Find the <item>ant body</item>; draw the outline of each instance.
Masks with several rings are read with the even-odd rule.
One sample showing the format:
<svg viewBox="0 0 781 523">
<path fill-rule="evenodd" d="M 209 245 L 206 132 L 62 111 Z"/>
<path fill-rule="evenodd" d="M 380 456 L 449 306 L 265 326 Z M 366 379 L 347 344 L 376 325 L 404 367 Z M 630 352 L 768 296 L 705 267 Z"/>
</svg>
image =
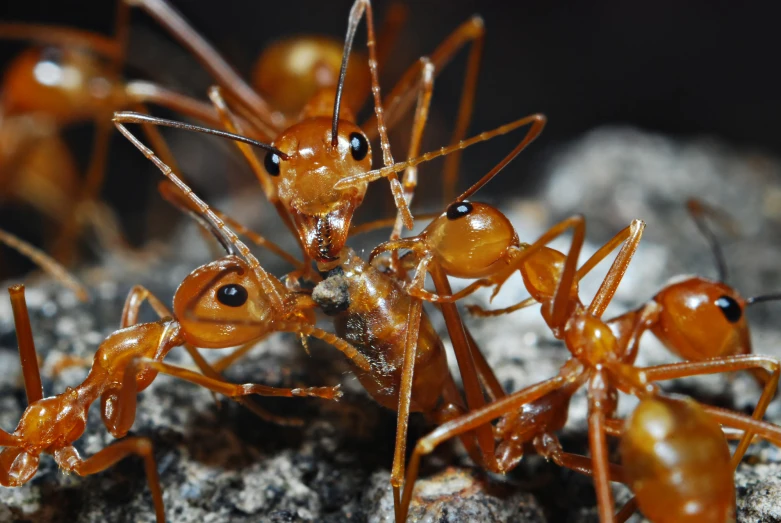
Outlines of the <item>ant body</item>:
<svg viewBox="0 0 781 523">
<path fill-rule="evenodd" d="M 585 223 L 582 217 L 574 216 L 554 226 L 532 245 L 521 245 L 513 227 L 504 215 L 489 205 L 465 200 L 488 181 L 517 154 L 514 150 L 492 171 L 448 206 L 447 210 L 415 237 L 393 240 L 380 245 L 372 252 L 371 259 L 381 253 L 406 248 L 411 252 L 402 259 L 404 268 L 416 268 L 406 290 L 413 297 L 438 303 L 454 302 L 480 287 L 495 285 L 494 295 L 514 271 L 519 270 L 532 298 L 500 311 L 486 311 L 483 316 L 506 313 L 541 301 L 543 316 L 556 337 L 562 339 L 583 367 L 558 386 L 557 390 L 538 401 L 536 397 L 500 411 L 487 406 L 463 416 L 463 425 L 454 422 L 438 429 L 416 448 L 416 452 L 429 453 L 431 444 L 478 427 L 472 420 L 483 414 L 490 420 L 504 416 L 497 427 L 501 441 L 496 456 L 484 454 L 482 462 L 493 472 L 505 472 L 516 465 L 522 455 L 524 444 L 533 442 L 539 452 L 565 466 L 586 471 L 577 459 L 564 455 L 551 433 L 563 427 L 570 395 L 588 381 L 590 408 L 589 431 L 601 517 L 607 520 L 612 501 L 608 487 L 604 446 L 605 421 L 615 412 L 615 386 L 644 398 L 650 393 L 642 384 L 655 374 L 639 374 L 633 367 L 639 335 L 659 321 L 660 307 L 642 309 L 604 323 L 600 317 L 611 298 L 640 239 L 642 224 L 637 222 L 617 235 L 576 271 L 575 264 L 585 237 Z M 745 369 L 765 377 L 763 393 L 753 415 L 760 420 L 777 387 L 779 366 L 774 359 L 758 356 L 733 356 L 747 353 L 745 325 L 735 320 L 733 330 L 719 331 L 731 346 L 714 360 L 678 364 L 662 370 L 656 379 L 672 379 L 670 373 L 680 376 Z M 680 340 L 703 330 L 697 325 L 709 325 L 725 315 L 714 313 L 724 299 L 715 296 L 705 302 L 715 304 L 710 318 L 667 310 L 663 330 L 667 340 Z M 626 242 L 588 310 L 577 298 L 577 282 L 621 242 Z M 423 289 L 427 272 L 431 273 L 436 284 L 443 274 L 466 278 L 482 278 L 455 294 L 442 292 L 442 286 L 438 284 L 436 294 Z M 572 245 L 567 255 L 546 247 L 547 243 L 570 228 L 574 229 Z M 747 428 L 732 460 L 736 467 L 755 433 Z M 406 514 L 412 487 L 406 485 L 400 520 Z M 361 181 L 371 181 L 391 169 L 382 169 L 360 176 Z M 677 406 L 666 406 L 669 417 L 678 416 Z M 723 289 L 724 285 L 712 282 L 714 289 Z M 693 431 L 708 431 L 698 425 Z M 678 351 L 684 354 L 691 344 Z M 342 182 L 350 185 L 357 178 Z M 695 348 L 705 348 L 707 344 L 701 343 Z M 405 168 L 404 162 L 393 169 Z"/>
<path fill-rule="evenodd" d="M 204 375 L 162 362 L 169 351 L 176 346 L 216 348 L 230 347 L 261 338 L 273 331 L 292 331 L 320 338 L 342 350 L 360 369 L 369 370 L 369 363 L 346 342 L 311 325 L 312 300 L 286 292 L 283 285 L 264 271 L 243 243 L 193 194 L 185 192 L 192 208 L 199 208 L 198 218 L 226 249 L 227 256 L 195 269 L 182 283 L 174 296 L 172 313 L 143 287 L 137 286 L 129 294 L 122 314 L 121 329 L 109 336 L 98 348 L 89 374 L 81 384 L 55 396 L 43 398 L 24 299 L 12 298 L 18 331 L 28 333 L 27 338 L 20 337 L 20 354 L 26 355 L 22 361 L 29 404 L 14 433 L 0 432 L 0 445 L 6 447 L 0 454 L 0 485 L 19 486 L 30 480 L 37 471 L 40 453 L 50 453 L 63 470 L 83 475 L 98 473 L 130 454 L 143 456 L 158 522 L 165 520 L 162 496 L 150 442 L 147 438 L 128 438 L 83 460 L 71 444 L 84 433 L 88 407 L 100 397 L 102 419 L 111 434 L 118 438 L 126 435 L 135 419 L 137 393 L 147 387 L 160 371 L 234 398 L 255 394 L 288 397 L 301 396 L 337 399 L 342 395 L 338 386 L 287 389 L 254 384 L 231 384 L 217 377 Z M 145 299 L 163 319 L 153 323 L 137 323 L 138 310 Z M 169 198 L 180 205 L 181 194 L 169 193 Z M 26 318 L 26 329 L 20 318 Z"/>
</svg>

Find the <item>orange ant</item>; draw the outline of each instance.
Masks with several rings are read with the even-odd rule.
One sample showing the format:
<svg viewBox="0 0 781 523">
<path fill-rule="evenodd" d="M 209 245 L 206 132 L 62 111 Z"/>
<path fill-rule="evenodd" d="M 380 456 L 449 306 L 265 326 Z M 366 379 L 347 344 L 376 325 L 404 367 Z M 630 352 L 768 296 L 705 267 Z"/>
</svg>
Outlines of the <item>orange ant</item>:
<svg viewBox="0 0 781 523">
<path fill-rule="evenodd" d="M 676 424 L 669 430 L 686 429 L 698 433 L 708 431 L 693 421 L 689 426 L 679 420 L 689 418 L 660 399 L 658 387 L 652 382 L 687 376 L 756 368 L 766 369 L 774 377 L 762 394 L 772 396 L 781 370 L 781 365 L 775 359 L 759 356 L 734 356 L 699 362 L 687 362 L 641 369 L 634 366 L 635 351 L 628 349 L 636 342 L 635 333 L 618 338 L 601 318 L 619 283 L 639 242 L 644 226 L 638 219 L 604 246 L 578 271 L 575 266 L 583 239 L 582 217 L 574 217 L 554 227 L 536 242 L 518 253 L 509 269 L 520 267 L 535 278 L 523 277 L 533 296 L 542 303 L 543 315 L 557 338 L 564 341 L 573 356 L 562 367 L 558 376 L 504 397 L 441 426 L 416 445 L 405 482 L 399 521 L 405 520 L 421 456 L 429 453 L 440 443 L 501 418 L 495 430 L 500 441 L 494 453 L 483 454 L 478 462 L 493 472 L 504 473 L 518 465 L 526 446 L 531 445 L 537 452 L 563 466 L 595 476 L 601 521 L 613 521 L 613 503 L 609 483 L 611 476 L 620 479 L 625 478 L 619 470 L 611 471 L 607 458 L 606 434 L 622 435 L 614 419 L 618 390 L 635 395 L 643 401 L 657 400 L 668 407 L 649 409 L 657 423 Z M 563 452 L 554 434 L 566 423 L 569 401 L 575 391 L 587 383 L 588 387 L 590 460 Z M 623 242 L 622 247 L 596 295 L 587 308 L 577 297 L 577 281 L 611 250 Z M 744 430 L 743 441 L 750 441 L 755 433 L 779 443 L 780 428 L 716 408 L 702 406 L 719 423 Z M 573 225 L 576 230 L 567 256 L 544 246 L 555 236 Z M 649 473 L 647 467 L 663 467 L 662 457 L 654 454 L 634 467 L 626 478 L 631 484 L 640 475 Z M 659 434 L 639 432 L 647 429 L 648 423 L 635 428 L 631 436 L 643 443 Z M 684 471 L 702 473 L 701 468 L 690 467 Z M 689 441 L 683 451 L 700 442 Z M 761 404 L 754 416 L 761 416 Z M 638 500 L 642 508 L 647 497 Z M 453 297 L 438 296 L 439 300 Z"/>
<path fill-rule="evenodd" d="M 124 82 L 121 78 L 128 37 L 128 7 L 123 1 L 117 1 L 114 37 L 108 37 L 81 30 L 20 23 L 0 23 L 0 38 L 36 41 L 39 46 L 22 51 L 6 68 L 0 87 L 0 164 L 3 175 L 0 182 L 5 197 L 21 200 L 62 225 L 54 247 L 55 256 L 61 260 L 69 258 L 82 223 L 87 220 L 107 243 L 123 248 L 123 241 L 108 209 L 96 201 L 107 167 L 111 127 L 109 116 L 119 108 L 132 108 L 146 113 L 145 103 L 154 103 L 210 123 L 220 122 L 214 110 L 208 105 L 145 81 Z M 91 157 L 85 178 L 81 181 L 74 158 L 60 135 L 60 129 L 86 121 L 95 121 L 95 132 Z M 173 161 L 156 129 L 145 125 L 145 132 L 169 161 Z"/>
<path fill-rule="evenodd" d="M 308 299 L 319 305 L 324 312 L 334 314 L 338 334 L 356 346 L 360 357 L 371 366 L 358 366 L 357 376 L 367 390 L 381 405 L 398 410 L 397 438 L 392 476 L 396 505 L 400 507 L 400 486 L 403 480 L 407 422 L 411 410 L 422 411 L 438 424 L 466 411 L 446 364 L 443 345 L 423 311 L 420 300 L 412 299 L 403 291 L 401 279 L 380 271 L 357 256 L 348 247 L 341 252 L 338 263 Z M 463 375 L 469 408 L 478 408 L 486 403 L 478 379 L 482 380 L 492 397 L 502 396 L 504 392 L 463 325 L 454 304 L 445 304 L 443 308 L 447 325 Z M 229 133 L 136 114 L 116 113 L 114 125 L 185 194 L 192 196 L 192 191 L 158 158 L 129 132 L 122 122 L 146 122 L 187 129 L 230 138 L 263 148 L 273 154 L 278 154 L 274 146 Z M 531 123 L 532 127 L 515 151 L 516 155 L 540 133 L 545 117 L 534 115 L 520 120 L 418 159 L 418 163 L 510 131 Z M 488 426 L 478 430 L 479 445 L 490 445 L 493 440 Z M 474 450 L 474 443 L 468 438 L 463 440 L 467 448 Z M 417 377 L 412 380 L 414 367 Z"/>
<path fill-rule="evenodd" d="M 465 200 L 493 177 L 518 153 L 514 150 L 481 180 L 459 197 L 419 235 L 411 238 L 392 240 L 374 248 L 371 259 L 381 253 L 406 248 L 412 252 L 403 259 L 405 268 L 415 267 L 415 273 L 405 290 L 413 297 L 439 303 L 450 303 L 467 295 L 480 287 L 495 285 L 495 295 L 510 275 L 519 269 L 532 298 L 501 311 L 486 311 L 484 315 L 508 313 L 536 302 L 541 302 L 543 316 L 557 338 L 563 339 L 576 358 L 588 357 L 584 364 L 601 365 L 606 357 L 630 366 L 634 363 L 637 341 L 645 324 L 632 314 L 633 325 L 618 325 L 614 319 L 605 324 L 599 318 L 614 292 L 639 241 L 642 225 L 638 221 L 617 235 L 575 272 L 575 264 L 585 237 L 585 223 L 582 217 L 574 216 L 554 226 L 531 246 L 521 244 L 513 227 L 504 215 L 491 206 Z M 505 471 L 514 466 L 522 455 L 522 443 L 529 442 L 538 435 L 558 430 L 566 419 L 566 408 L 572 393 L 590 378 L 590 412 L 603 417 L 613 412 L 605 392 L 628 378 L 610 378 L 619 383 L 605 388 L 604 376 L 597 379 L 583 374 L 583 379 L 545 399 L 547 406 L 536 403 L 523 407 L 527 417 L 533 412 L 551 411 L 529 420 L 541 428 L 537 432 L 527 424 L 516 430 L 514 423 L 505 417 L 499 426 L 503 441 L 495 458 L 492 453 L 482 455 L 491 471 Z M 753 416 L 760 419 L 776 389 L 779 370 L 776 360 L 758 357 L 719 358 L 716 362 L 681 364 L 665 371 L 684 375 L 745 369 L 761 372 L 772 371 Z M 587 311 L 577 298 L 577 282 L 622 242 L 626 242 L 591 306 Z M 595 341 L 586 338 L 583 330 L 590 321 L 589 334 L 607 336 L 604 330 L 616 326 L 614 341 L 601 348 L 597 355 L 588 355 Z M 572 245 L 567 255 L 546 247 L 547 243 L 570 228 L 574 229 Z M 446 275 L 468 278 L 482 278 L 454 295 L 440 281 Z M 599 459 L 604 420 L 589 424 L 595 470 Z M 561 449 L 552 444 L 537 449 L 564 466 L 573 466 L 578 460 L 562 456 Z M 370 181 L 384 175 L 389 167 L 344 180 L 344 184 Z M 603 464 L 602 482 L 597 484 L 601 507 L 613 506 L 609 503 Z M 754 434 L 747 430 L 732 461 L 737 465 Z M 505 410 L 475 409 L 463 419 L 471 420 L 475 412 L 493 412 L 492 419 L 517 409 L 521 402 Z M 427 271 L 433 275 L 438 295 L 423 288 Z M 470 422 L 467 428 L 450 431 L 450 438 L 480 426 Z M 448 430 L 441 427 L 431 436 L 437 440 Z M 410 490 L 401 504 L 405 515 L 409 502 Z M 403 169 L 406 165 L 402 163 L 391 168 Z M 633 385 L 635 393 L 646 394 Z M 692 330 L 685 325 L 678 325 L 682 330 Z M 657 379 L 672 379 L 663 374 Z"/>
<path fill-rule="evenodd" d="M 173 347 L 182 345 L 186 347 L 227 348 L 259 339 L 271 332 L 290 331 L 319 338 L 343 351 L 357 367 L 368 372 L 370 363 L 348 343 L 313 326 L 312 309 L 315 303 L 305 297 L 287 292 L 280 282 L 264 271 L 249 250 L 223 222 L 174 175 L 169 172 L 168 177 L 182 193 L 166 192 L 172 202 L 191 211 L 198 208 L 197 218 L 225 248 L 227 256 L 196 269 L 182 282 L 173 299 L 173 313 L 145 288 L 138 286 L 129 293 L 122 315 L 121 329 L 109 336 L 99 347 L 89 374 L 81 384 L 57 396 L 43 398 L 34 346 L 29 329 L 29 317 L 23 301 L 13 301 L 19 334 L 27 331 L 27 337 L 19 337 L 22 362 L 29 404 L 13 434 L 0 431 L 0 445 L 6 447 L 0 454 L 0 485 L 19 486 L 30 480 L 37 471 L 40 453 L 51 453 L 62 470 L 83 475 L 98 473 L 130 454 L 143 456 L 158 522 L 165 521 L 162 494 L 150 442 L 147 438 L 128 438 L 86 459 L 80 458 L 72 443 L 84 433 L 89 406 L 100 397 L 102 419 L 111 434 L 118 438 L 126 435 L 135 419 L 137 393 L 145 389 L 160 372 L 200 385 L 212 391 L 234 398 L 255 394 L 272 396 L 338 399 L 341 395 L 340 387 L 281 388 L 255 384 L 232 384 L 214 376 L 206 376 L 161 361 Z M 137 324 L 138 311 L 145 299 L 163 319 L 153 323 Z M 119 129 L 144 152 L 143 146 L 124 128 Z M 19 318 L 26 318 L 28 327 L 25 331 Z"/>
<path fill-rule="evenodd" d="M 163 0 L 126 0 L 145 10 L 196 56 L 218 84 L 209 94 L 227 130 L 273 143 L 275 150 L 267 153 L 262 165 L 250 148 L 239 144 L 269 200 L 287 226 L 300 241 L 306 258 L 301 266 L 308 270 L 309 260 L 314 260 L 324 271 L 335 266 L 347 238 L 353 214 L 363 199 L 367 185 L 339 190 L 333 187 L 343 177 L 369 170 L 371 163 L 370 139 L 375 129 L 379 135 L 385 165 L 393 164 L 386 124 L 397 122 L 416 97 L 430 91 L 430 82 L 416 82 L 417 77 L 436 74 L 467 43 L 472 42 L 453 143 L 464 137 L 471 114 L 484 33 L 482 19 L 474 17 L 457 28 L 429 57 L 414 64 L 391 91 L 384 106 L 380 97 L 377 40 L 375 36 L 372 7 L 369 0 L 356 0 L 350 12 L 347 33 L 339 61 L 336 44 L 329 40 L 304 37 L 288 40 L 268 49 L 258 60 L 255 75 L 257 91 L 239 76 L 204 38 L 191 28 L 181 15 Z M 366 14 L 368 59 L 347 66 L 359 21 Z M 407 227 L 413 224 L 399 179 L 391 175 L 390 182 L 395 202 Z M 359 127 L 355 122 L 355 114 L 365 99 L 368 84 L 374 99 L 375 117 Z M 297 74 L 289 60 L 289 55 L 302 47 L 310 53 L 312 62 L 303 75 Z M 399 10 L 393 11 L 381 42 L 386 51 L 396 34 L 401 19 Z M 455 172 L 457 157 L 449 158 L 447 173 Z M 132 122 L 133 115 L 125 113 L 122 121 Z M 244 122 L 237 121 L 236 116 L 244 117 Z M 235 115 L 227 102 L 235 106 Z"/>
</svg>

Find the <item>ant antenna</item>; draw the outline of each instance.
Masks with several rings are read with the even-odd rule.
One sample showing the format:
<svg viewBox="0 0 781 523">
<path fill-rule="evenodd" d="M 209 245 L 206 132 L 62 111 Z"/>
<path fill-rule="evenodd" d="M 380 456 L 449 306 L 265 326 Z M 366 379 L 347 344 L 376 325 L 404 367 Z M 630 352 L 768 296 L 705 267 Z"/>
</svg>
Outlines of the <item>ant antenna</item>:
<svg viewBox="0 0 781 523">
<path fill-rule="evenodd" d="M 186 201 L 175 186 L 171 182 L 163 181 L 157 186 L 162 197 L 180 211 L 189 215 L 203 229 L 209 232 L 220 244 L 226 252 L 227 255 L 237 255 L 237 251 L 234 246 L 221 230 L 211 221 L 206 219 L 197 211 L 188 206 Z"/>
<path fill-rule="evenodd" d="M 721 217 L 716 211 L 697 199 L 692 198 L 687 201 L 687 208 L 698 229 L 705 239 L 710 248 L 714 258 L 717 270 L 719 282 L 727 283 L 728 271 L 723 252 L 718 239 L 715 234 L 704 219 L 704 215 L 708 214 L 715 218 Z M 729 220 L 724 220 L 725 224 Z"/>
<path fill-rule="evenodd" d="M 776 301 L 781 300 L 781 293 L 773 293 L 775 294 L 770 294 L 751 297 L 746 300 L 747 306 L 757 303 L 771 301 Z"/>
<path fill-rule="evenodd" d="M 336 93 L 332 124 L 332 132 L 331 143 L 332 147 L 336 147 L 338 143 L 338 124 L 340 113 L 340 108 L 350 53 L 351 53 L 353 42 L 362 13 L 354 13 L 361 3 L 355 3 L 351 11 L 345 41 L 338 83 Z"/>
<path fill-rule="evenodd" d="M 140 113 L 129 111 L 114 112 L 114 121 L 119 121 L 128 123 L 149 124 L 179 129 L 207 134 L 229 139 L 255 146 L 268 151 L 278 156 L 285 161 L 290 157 L 273 146 L 244 136 L 228 132 L 186 123 L 156 117 Z"/>
</svg>

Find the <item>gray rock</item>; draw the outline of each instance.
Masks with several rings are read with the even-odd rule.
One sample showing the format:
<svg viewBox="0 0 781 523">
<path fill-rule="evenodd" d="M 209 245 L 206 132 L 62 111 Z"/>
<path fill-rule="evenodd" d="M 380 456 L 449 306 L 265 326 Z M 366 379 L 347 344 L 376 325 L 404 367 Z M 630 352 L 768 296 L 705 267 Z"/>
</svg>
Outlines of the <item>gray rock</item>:
<svg viewBox="0 0 781 523">
<path fill-rule="evenodd" d="M 303 418 L 303 427 L 284 427 L 263 422 L 239 406 L 224 400 L 217 405 L 208 391 L 162 376 L 140 395 L 138 414 L 132 433 L 152 438 L 163 487 L 168 518 L 178 522 L 392 521 L 392 494 L 388 483 L 396 416 L 372 403 L 350 372 L 342 357 L 330 348 L 312 342 L 312 355 L 308 357 L 292 335 L 274 335 L 227 372 L 229 380 L 281 386 L 342 384 L 345 395 L 339 404 L 308 399 L 257 399 L 262 406 L 280 415 Z M 776 159 L 731 150 L 714 142 L 684 143 L 630 129 L 602 129 L 553 154 L 540 193 L 505 205 L 523 241 L 534 239 L 553 222 L 577 211 L 588 218 L 586 256 L 636 216 L 649 223 L 639 252 L 606 316 L 635 307 L 653 295 L 668 278 L 680 272 L 714 275 L 706 245 L 684 213 L 683 199 L 694 194 L 733 213 L 745 236 L 724 240 L 734 284 L 749 294 L 781 289 L 777 224 L 781 217 L 780 165 Z M 209 258 L 192 226 L 186 226 L 166 247 L 154 249 L 144 262 L 113 259 L 79 273 L 95 294 L 90 304 L 78 304 L 68 292 L 45 280 L 28 283 L 28 298 L 47 394 L 55 394 L 82 381 L 87 369 L 76 366 L 54 376 L 50 370 L 67 355 L 90 358 L 101 340 L 117 326 L 125 293 L 137 282 L 146 285 L 168 304 L 176 286 L 188 272 Z M 458 445 L 445 444 L 425 460 L 411 511 L 413 521 L 595 521 L 594 494 L 590 480 L 531 457 L 504 479 L 485 474 L 465 457 Z M 83 478 L 61 475 L 50 458 L 43 458 L 38 476 L 21 489 L 0 489 L 0 521 L 153 522 L 151 500 L 140 460 L 128 459 L 99 475 Z M 554 374 L 569 353 L 551 337 L 535 308 L 498 319 L 467 320 L 504 386 L 513 391 Z M 739 521 L 778 521 L 781 504 L 778 477 L 781 456 L 776 448 L 763 444 L 754 446 L 737 473 Z M 10 311 L 5 299 L 0 300 L 0 428 L 13 430 L 25 406 Z M 759 396 L 751 377 L 739 375 L 680 380 L 669 388 L 746 412 Z M 773 317 L 779 305 L 767 304 L 749 310 L 756 352 L 781 355 L 781 334 Z M 567 451 L 586 452 L 584 396 L 574 400 L 569 423 L 560 438 Z M 98 409 L 92 409 L 86 435 L 75 445 L 85 455 L 93 454 L 113 441 L 101 424 Z M 675 360 L 649 335 L 642 340 L 641 365 Z M 507 306 L 526 297 L 519 279 L 510 281 L 491 306 Z M 414 416 L 409 436 L 413 442 L 431 428 Z M 598 275 L 583 282 L 582 296 L 588 300 L 599 284 Z M 774 401 L 767 416 L 781 422 L 781 405 Z M 191 366 L 189 360 L 175 349 L 170 361 Z M 263 258 L 264 265 L 277 275 L 287 269 Z M 630 497 L 627 490 L 617 486 L 615 492 L 619 504 Z M 488 305 L 487 291 L 466 300 Z M 634 403 L 628 397 L 621 401 L 622 413 L 630 412 Z M 213 360 L 226 352 L 204 351 Z M 438 314 L 432 310 L 432 319 L 442 328 Z M 567 238 L 553 245 L 566 249 Z"/>
</svg>

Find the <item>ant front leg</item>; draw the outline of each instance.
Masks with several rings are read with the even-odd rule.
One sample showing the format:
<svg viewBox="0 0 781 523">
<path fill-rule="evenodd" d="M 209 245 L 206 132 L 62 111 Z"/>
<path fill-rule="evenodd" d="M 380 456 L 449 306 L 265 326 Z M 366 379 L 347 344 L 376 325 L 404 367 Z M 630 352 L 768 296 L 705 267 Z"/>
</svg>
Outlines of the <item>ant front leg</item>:
<svg viewBox="0 0 781 523">
<path fill-rule="evenodd" d="M 599 519 L 601 523 L 614 523 L 614 502 L 610 483 L 609 466 L 609 455 L 607 444 L 605 425 L 607 408 L 608 405 L 614 405 L 615 398 L 611 398 L 611 388 L 608 382 L 608 377 L 604 370 L 597 370 L 590 380 L 588 389 L 589 409 L 588 428 L 589 442 L 592 458 L 594 480 L 597 497 Z"/>
<path fill-rule="evenodd" d="M 472 43 L 469 53 L 457 118 L 450 142 L 454 144 L 462 140 L 466 134 L 472 114 L 485 33 L 482 17 L 474 16 L 454 30 L 428 57 L 436 73 L 442 70 L 465 45 Z M 388 94 L 385 107 L 388 127 L 392 127 L 404 114 L 412 102 L 415 92 L 413 85 L 425 64 L 419 61 L 411 66 Z M 460 157 L 460 153 L 456 152 L 446 159 L 444 168 L 445 202 L 450 202 L 454 199 Z M 370 139 L 375 135 L 376 116 L 361 126 Z"/>
<path fill-rule="evenodd" d="M 196 58 L 220 85 L 227 89 L 265 125 L 263 132 L 270 136 L 275 136 L 279 131 L 288 126 L 280 114 L 273 111 L 257 92 L 246 82 L 198 32 L 194 30 L 178 11 L 163 0 L 124 0 L 130 5 L 139 7 L 145 11 L 186 48 L 190 50 Z"/>
<path fill-rule="evenodd" d="M 406 456 L 407 435 L 414 373 L 422 311 L 422 300 L 411 298 L 409 307 L 404 354 L 399 389 L 399 402 L 397 412 L 397 426 L 394 457 L 391 476 L 391 481 L 394 497 L 394 506 L 397 522 L 401 516 L 401 504 L 400 491 L 404 478 L 404 467 Z"/>
<path fill-rule="evenodd" d="M 75 448 L 71 446 L 60 448 L 54 451 L 55 460 L 64 472 L 74 472 L 82 477 L 102 472 L 128 456 L 134 454 L 143 458 L 147 478 L 154 504 L 157 523 L 165 523 L 166 520 L 161 486 L 153 451 L 152 443 L 148 438 L 140 437 L 130 437 L 103 449 L 89 458 L 81 458 Z"/>
<path fill-rule="evenodd" d="M 43 390 L 36 350 L 32 333 L 28 309 L 26 303 L 24 291 L 24 285 L 19 284 L 8 288 L 13 311 L 16 334 L 19 347 L 19 354 L 24 378 L 24 382 L 28 405 L 33 403 L 43 398 Z"/>
</svg>

